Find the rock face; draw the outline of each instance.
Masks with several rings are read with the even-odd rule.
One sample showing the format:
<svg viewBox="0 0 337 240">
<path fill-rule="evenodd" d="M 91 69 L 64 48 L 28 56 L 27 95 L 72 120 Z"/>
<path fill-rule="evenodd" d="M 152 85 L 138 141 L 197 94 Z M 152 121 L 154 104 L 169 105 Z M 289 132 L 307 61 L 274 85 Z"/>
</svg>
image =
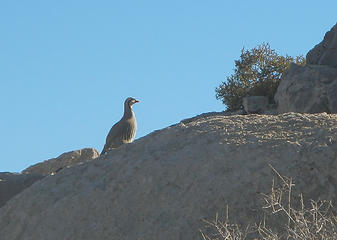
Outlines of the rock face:
<svg viewBox="0 0 337 240">
<path fill-rule="evenodd" d="M 43 178 L 44 176 L 35 173 L 31 174 L 22 174 L 5 172 L 1 172 L 0 175 L 0 207 L 1 207 L 10 199 L 19 193 L 26 188 L 30 186 L 35 182 Z"/>
<path fill-rule="evenodd" d="M 306 57 L 307 64 L 318 65 L 324 65 L 333 67 L 337 68 L 337 23 L 331 30 L 326 33 L 322 42 L 316 45 L 313 49 L 309 51 Z"/>
<path fill-rule="evenodd" d="M 314 113 L 324 112 L 331 113 L 337 113 L 337 68 L 334 68 L 322 65 L 307 65 L 303 67 L 292 63 L 287 73 L 283 77 L 281 81 L 276 94 L 275 95 L 275 102 L 278 104 L 278 113 L 291 112 Z"/>
<path fill-rule="evenodd" d="M 61 154 L 59 157 L 50 159 L 40 163 L 33 165 L 22 171 L 22 173 L 35 173 L 43 175 L 48 175 L 67 167 L 73 166 L 75 164 L 82 162 L 88 161 L 98 157 L 99 155 L 98 151 L 96 149 L 92 148 L 86 148 L 78 150 L 77 150 Z"/>
<path fill-rule="evenodd" d="M 305 198 L 336 200 L 337 193 L 337 115 L 288 113 L 280 115 L 247 115 L 225 116 L 217 114 L 197 117 L 153 133 L 130 144 L 121 147 L 92 161 L 65 169 L 52 176 L 47 176 L 16 196 L 0 209 L 0 235 L 2 240 L 71 239 L 91 240 L 95 239 L 152 240 L 190 240 L 200 239 L 198 229 L 204 225 L 201 220 L 205 218 L 213 219 L 217 212 L 222 213 L 228 203 L 232 222 L 246 222 L 254 221 L 259 217 L 260 201 L 257 192 L 268 192 L 274 175 L 268 165 L 273 165 L 280 173 L 294 178 L 297 188 L 303 192 Z"/>
<path fill-rule="evenodd" d="M 324 40 L 309 51 L 306 57 L 306 61 L 307 65 L 303 67 L 292 64 L 287 73 L 283 76 L 281 80 L 275 96 L 275 101 L 277 104 L 277 109 L 279 113 L 290 112 L 315 113 L 324 112 L 333 113 L 337 113 L 337 46 L 337 23 L 330 31 L 325 34 Z"/>
</svg>

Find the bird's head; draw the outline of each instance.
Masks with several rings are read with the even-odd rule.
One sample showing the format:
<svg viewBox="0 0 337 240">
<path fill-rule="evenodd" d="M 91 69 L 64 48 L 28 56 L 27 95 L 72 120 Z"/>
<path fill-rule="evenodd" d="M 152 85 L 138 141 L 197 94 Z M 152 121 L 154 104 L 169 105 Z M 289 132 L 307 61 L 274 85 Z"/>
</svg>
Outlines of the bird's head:
<svg viewBox="0 0 337 240">
<path fill-rule="evenodd" d="M 130 97 L 125 100 L 125 105 L 129 105 L 127 106 L 132 107 L 132 105 L 139 102 L 139 101 L 134 98 Z"/>
</svg>

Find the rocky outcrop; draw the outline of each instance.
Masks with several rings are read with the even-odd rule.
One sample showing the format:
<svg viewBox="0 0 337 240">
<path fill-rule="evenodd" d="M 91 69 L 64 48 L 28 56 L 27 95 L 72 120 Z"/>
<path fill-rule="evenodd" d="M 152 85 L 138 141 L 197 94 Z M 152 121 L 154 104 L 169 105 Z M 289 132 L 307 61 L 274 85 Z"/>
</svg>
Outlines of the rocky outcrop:
<svg viewBox="0 0 337 240">
<path fill-rule="evenodd" d="M 283 77 L 280 83 L 276 94 L 275 95 L 275 101 L 277 104 L 279 113 L 290 112 L 315 113 L 325 112 L 330 113 L 337 113 L 337 68 L 334 68 L 322 65 L 307 65 L 303 67 L 292 63 L 287 73 Z"/>
<path fill-rule="evenodd" d="M 199 239 L 198 229 L 203 225 L 202 218 L 213 219 L 217 212 L 221 214 L 228 203 L 232 222 L 247 223 L 261 219 L 259 215 L 260 202 L 258 193 L 269 191 L 274 174 L 267 164 L 273 165 L 279 172 L 295 179 L 295 183 L 305 198 L 337 200 L 337 115 L 288 113 L 280 115 L 246 115 L 224 116 L 220 114 L 213 114 L 190 119 L 162 130 L 153 133 L 130 144 L 125 145 L 91 161 L 65 169 L 54 175 L 47 176 L 16 196 L 0 209 L 0 235 L 2 240 L 24 239 L 28 240 L 39 239 L 58 240 L 79 239 L 83 240 L 100 239 L 115 239 L 132 240 L 136 239 L 185 240 Z"/>
<path fill-rule="evenodd" d="M 307 64 L 316 65 L 324 65 L 333 67 L 337 68 L 337 23 L 332 29 L 325 34 L 323 41 L 316 45 L 313 49 L 309 51 L 306 57 L 306 60 Z"/>
<path fill-rule="evenodd" d="M 35 173 L 43 175 L 48 175 L 59 171 L 64 168 L 73 166 L 74 165 L 78 163 L 83 162 L 89 161 L 98 157 L 99 155 L 98 151 L 96 149 L 92 148 L 83 148 L 85 149 L 76 150 L 61 154 L 59 157 L 50 159 L 40 163 L 33 165 L 22 171 L 22 173 Z"/>
<path fill-rule="evenodd" d="M 306 57 L 307 66 L 302 67 L 292 63 L 287 73 L 283 75 L 275 95 L 275 101 L 277 104 L 277 109 L 279 113 L 290 112 L 315 113 L 323 112 L 332 113 L 337 113 L 337 32 L 337 23 L 330 31 L 325 34 L 324 40 L 309 51 Z"/>
<path fill-rule="evenodd" d="M 43 178 L 44 176 L 35 173 L 29 174 L 10 173 L 8 172 L 1 172 L 0 175 L 0 207 L 1 207 L 10 199 L 19 193 L 26 188 L 30 186 L 35 182 Z"/>
<path fill-rule="evenodd" d="M 78 150 L 65 153 L 56 158 L 51 159 L 34 165 L 22 171 L 22 174 L 18 173 L 12 173 L 6 172 L 0 173 L 0 208 L 10 199 L 25 189 L 31 186 L 35 182 L 50 174 L 54 174 L 64 168 L 67 168 L 79 163 L 89 161 L 99 156 L 98 150 L 91 148 L 86 148 L 84 149 Z"/>
</svg>

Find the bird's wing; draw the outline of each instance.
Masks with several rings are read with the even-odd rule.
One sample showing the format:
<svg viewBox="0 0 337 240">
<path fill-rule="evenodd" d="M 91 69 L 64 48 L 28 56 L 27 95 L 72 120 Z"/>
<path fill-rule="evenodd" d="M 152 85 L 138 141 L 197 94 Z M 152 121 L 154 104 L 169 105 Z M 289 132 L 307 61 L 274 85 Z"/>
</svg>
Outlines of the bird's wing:
<svg viewBox="0 0 337 240">
<path fill-rule="evenodd" d="M 103 149 L 101 154 L 104 154 L 108 149 L 112 148 L 116 148 L 121 145 L 121 141 L 122 129 L 123 124 L 122 121 L 120 121 L 118 122 L 112 126 L 106 138 L 106 142 Z"/>
</svg>

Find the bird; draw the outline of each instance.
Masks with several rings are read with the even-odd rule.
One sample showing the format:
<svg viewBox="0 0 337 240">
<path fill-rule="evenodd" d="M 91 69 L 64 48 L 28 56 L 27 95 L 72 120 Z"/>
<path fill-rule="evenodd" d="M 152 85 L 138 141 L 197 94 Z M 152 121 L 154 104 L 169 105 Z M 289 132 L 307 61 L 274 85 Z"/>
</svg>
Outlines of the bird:
<svg viewBox="0 0 337 240">
<path fill-rule="evenodd" d="M 133 141 L 135 137 L 137 128 L 137 124 L 134 112 L 133 113 L 132 107 L 134 104 L 140 102 L 133 97 L 129 97 L 125 100 L 124 105 L 124 114 L 122 118 L 117 123 L 113 125 L 108 134 L 106 138 L 106 142 L 103 149 L 100 155 L 104 155 L 109 150 L 117 148 L 122 145 L 125 144 L 133 142 Z"/>
</svg>

